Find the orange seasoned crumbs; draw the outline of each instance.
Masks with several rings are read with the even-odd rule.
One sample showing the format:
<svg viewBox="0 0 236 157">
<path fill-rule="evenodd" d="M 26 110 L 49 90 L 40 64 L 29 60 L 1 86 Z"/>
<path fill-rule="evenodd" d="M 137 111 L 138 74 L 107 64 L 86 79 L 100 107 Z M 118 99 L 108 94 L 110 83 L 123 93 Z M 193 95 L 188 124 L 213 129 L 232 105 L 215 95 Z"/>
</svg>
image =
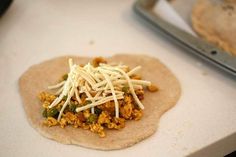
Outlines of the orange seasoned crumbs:
<svg viewBox="0 0 236 157">
<path fill-rule="evenodd" d="M 55 126 L 59 123 L 58 122 L 55 118 L 51 117 L 46 117 L 48 118 L 44 120 L 43 124 L 47 125 L 48 127 Z"/>
<path fill-rule="evenodd" d="M 158 87 L 152 84 L 153 85 L 147 86 L 147 89 L 151 92 L 157 92 L 159 90 Z"/>
<path fill-rule="evenodd" d="M 135 74 L 131 76 L 131 79 L 140 80 L 143 78 L 139 75 Z"/>
<path fill-rule="evenodd" d="M 94 67 L 98 67 L 100 63 L 107 63 L 107 61 L 102 57 L 97 57 L 92 60 L 92 64 Z"/>
<path fill-rule="evenodd" d="M 101 112 L 96 115 L 97 118 L 91 119 L 91 115 L 95 115 L 96 114 L 92 114 L 90 110 L 85 110 L 81 112 L 78 113 L 67 110 L 62 116 L 62 117 L 58 123 L 57 119 L 54 117 L 47 117 L 43 122 L 43 124 L 49 127 L 55 126 L 58 125 L 62 128 L 64 128 L 68 126 L 72 126 L 75 128 L 89 129 L 92 132 L 96 133 L 101 137 L 105 137 L 106 135 L 105 130 L 108 129 L 114 129 L 118 130 L 124 128 L 125 126 L 125 121 L 128 120 L 137 120 L 141 119 L 143 113 L 142 110 L 138 109 L 134 103 L 134 102 L 131 95 L 127 94 L 124 99 L 125 100 L 120 101 L 120 118 L 118 118 L 114 117 L 114 102 L 112 101 L 109 102 L 101 105 L 96 108 L 96 110 L 100 110 Z M 46 98 L 42 99 L 44 100 L 43 105 L 45 104 L 45 100 L 46 102 L 50 96 L 50 94 L 46 94 Z M 90 117 L 90 122 L 89 120 Z"/>
</svg>

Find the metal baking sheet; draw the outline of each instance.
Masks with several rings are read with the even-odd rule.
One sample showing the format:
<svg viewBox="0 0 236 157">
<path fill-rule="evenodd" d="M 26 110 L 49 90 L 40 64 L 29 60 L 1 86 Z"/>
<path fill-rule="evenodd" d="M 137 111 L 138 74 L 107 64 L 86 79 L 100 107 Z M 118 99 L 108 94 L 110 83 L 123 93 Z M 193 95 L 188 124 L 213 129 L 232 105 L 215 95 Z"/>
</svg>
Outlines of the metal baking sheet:
<svg viewBox="0 0 236 157">
<path fill-rule="evenodd" d="M 150 23 L 163 33 L 173 40 L 186 49 L 190 52 L 202 58 L 218 67 L 227 72 L 235 76 L 236 76 L 236 57 L 233 56 L 219 48 L 209 43 L 204 40 L 193 35 L 179 28 L 168 22 L 160 16 L 153 10 L 154 8 L 161 1 L 155 0 L 139 0 L 135 3 L 134 8 L 135 12 L 148 22 Z M 191 0 L 187 2 L 187 0 L 186 1 L 182 1 L 182 3 L 172 2 L 174 7 L 188 24 L 190 24 L 190 20 L 188 16 L 186 16 L 191 10 L 191 8 L 195 0 Z M 185 2 L 190 3 L 187 5 L 188 9 L 186 8 L 184 9 L 180 7 L 186 6 L 182 4 Z M 184 10 L 186 11 L 181 11 Z"/>
</svg>

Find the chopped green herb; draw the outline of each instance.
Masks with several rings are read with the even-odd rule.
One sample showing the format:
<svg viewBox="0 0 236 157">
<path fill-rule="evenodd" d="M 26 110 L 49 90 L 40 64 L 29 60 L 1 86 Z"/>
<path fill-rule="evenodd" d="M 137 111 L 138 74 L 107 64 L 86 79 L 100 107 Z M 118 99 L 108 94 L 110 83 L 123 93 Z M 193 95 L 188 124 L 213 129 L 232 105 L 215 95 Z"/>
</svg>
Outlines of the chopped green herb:
<svg viewBox="0 0 236 157">
<path fill-rule="evenodd" d="M 89 114 L 91 115 L 87 118 L 86 122 L 90 124 L 93 123 L 95 123 L 97 121 L 97 117 L 98 118 L 96 114 Z"/>
<path fill-rule="evenodd" d="M 102 110 L 96 107 L 95 106 L 94 111 L 96 115 L 100 115 L 102 111 Z"/>
<path fill-rule="evenodd" d="M 74 103 L 70 103 L 72 104 L 69 104 L 69 111 L 71 112 L 75 112 L 76 111 L 76 107 L 77 107 Z"/>
<path fill-rule="evenodd" d="M 124 93 L 128 93 L 129 91 L 129 87 L 128 86 L 124 86 L 122 89 L 122 90 Z"/>
<path fill-rule="evenodd" d="M 67 80 L 68 76 L 68 74 L 64 74 L 62 77 L 63 80 Z"/>
<path fill-rule="evenodd" d="M 46 118 L 47 118 L 47 109 L 45 107 L 42 113 L 42 116 Z"/>
</svg>

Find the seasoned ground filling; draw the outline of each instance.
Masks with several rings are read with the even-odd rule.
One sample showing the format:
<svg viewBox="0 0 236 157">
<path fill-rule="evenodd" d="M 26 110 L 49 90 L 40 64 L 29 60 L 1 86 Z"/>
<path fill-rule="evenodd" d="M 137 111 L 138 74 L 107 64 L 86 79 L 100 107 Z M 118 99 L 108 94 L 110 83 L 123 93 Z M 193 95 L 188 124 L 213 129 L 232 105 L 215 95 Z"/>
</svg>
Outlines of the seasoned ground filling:
<svg viewBox="0 0 236 157">
<path fill-rule="evenodd" d="M 114 100 L 109 101 L 100 105 L 94 107 L 93 114 L 91 108 L 81 111 L 77 112 L 76 108 L 88 105 L 88 104 L 93 103 L 89 100 L 85 100 L 88 98 L 86 94 L 82 93 L 79 95 L 81 102 L 79 103 L 75 95 L 71 97 L 70 101 L 63 111 L 60 118 L 58 120 L 59 113 L 67 99 L 66 95 L 56 106 L 49 108 L 50 104 L 52 104 L 54 100 L 60 96 L 57 94 L 53 94 L 50 92 L 42 92 L 39 94 L 39 98 L 42 103 L 42 107 L 43 109 L 42 114 L 44 118 L 43 124 L 49 127 L 55 126 L 59 125 L 62 129 L 67 126 L 72 126 L 75 128 L 80 128 L 88 130 L 97 134 L 101 137 L 105 137 L 106 135 L 105 130 L 110 129 L 115 129 L 119 130 L 125 127 L 125 122 L 129 120 L 134 120 L 136 121 L 141 119 L 143 114 L 143 110 L 137 105 L 132 95 L 128 86 L 124 86 L 120 91 L 124 93 L 123 98 L 118 100 L 119 108 L 119 117 L 115 117 L 115 104 Z M 159 89 L 155 86 L 151 85 L 144 88 L 135 89 L 135 93 L 140 101 L 144 99 L 144 93 L 145 89 L 151 92 L 155 92 Z M 108 63 L 102 58 L 95 58 L 92 62 L 93 66 L 96 67 L 101 63 Z M 141 76 L 135 74 L 130 76 L 131 79 L 137 80 L 141 80 Z M 61 79 L 64 80 L 68 80 L 68 74 L 64 74 Z M 89 94 L 94 97 L 98 93 L 92 92 Z M 126 68 L 127 73 L 129 70 L 129 68 Z"/>
</svg>

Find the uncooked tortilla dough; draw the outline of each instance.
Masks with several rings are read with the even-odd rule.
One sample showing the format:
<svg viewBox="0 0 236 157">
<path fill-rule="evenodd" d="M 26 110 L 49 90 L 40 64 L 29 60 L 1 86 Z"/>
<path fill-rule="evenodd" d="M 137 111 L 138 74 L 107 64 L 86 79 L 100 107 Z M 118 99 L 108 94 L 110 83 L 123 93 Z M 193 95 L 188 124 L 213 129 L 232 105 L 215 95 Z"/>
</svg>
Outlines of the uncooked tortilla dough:
<svg viewBox="0 0 236 157">
<path fill-rule="evenodd" d="M 191 16 L 190 16 L 192 12 L 192 9 L 196 2 L 196 0 L 174 0 L 170 2 L 170 4 L 185 22 L 189 25 L 191 25 L 192 21 L 191 23 Z"/>
<path fill-rule="evenodd" d="M 142 101 L 145 107 L 142 119 L 138 121 L 126 121 L 126 127 L 120 130 L 106 130 L 106 138 L 101 138 L 87 130 L 79 128 L 75 128 L 68 126 L 63 129 L 59 126 L 49 127 L 42 125 L 43 118 L 41 113 L 42 107 L 40 102 L 37 97 L 38 93 L 46 90 L 48 85 L 52 85 L 64 74 L 68 72 L 68 59 L 72 58 L 76 64 L 85 64 L 92 60 L 92 58 L 83 57 L 67 56 L 55 58 L 30 67 L 21 77 L 19 81 L 19 89 L 23 100 L 23 104 L 28 120 L 33 127 L 44 136 L 65 144 L 73 144 L 89 148 L 103 150 L 110 150 L 126 148 L 152 135 L 156 131 L 160 117 L 164 113 L 175 105 L 180 97 L 181 91 L 180 84 L 172 72 L 168 69 L 158 60 L 154 58 L 142 55 L 128 55 L 116 55 L 107 59 L 109 63 L 113 62 L 117 63 L 121 62 L 132 67 L 139 65 L 143 66 L 140 74 L 144 77 L 143 78 L 150 81 L 159 87 L 159 91 L 154 93 L 146 92 L 144 100 Z"/>
<path fill-rule="evenodd" d="M 192 18 L 192 23 L 193 27 L 198 34 L 210 42 L 215 44 L 224 50 L 232 54 L 232 55 L 236 55 L 236 0 L 198 0 L 194 8 L 193 7 Z"/>
</svg>

